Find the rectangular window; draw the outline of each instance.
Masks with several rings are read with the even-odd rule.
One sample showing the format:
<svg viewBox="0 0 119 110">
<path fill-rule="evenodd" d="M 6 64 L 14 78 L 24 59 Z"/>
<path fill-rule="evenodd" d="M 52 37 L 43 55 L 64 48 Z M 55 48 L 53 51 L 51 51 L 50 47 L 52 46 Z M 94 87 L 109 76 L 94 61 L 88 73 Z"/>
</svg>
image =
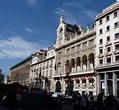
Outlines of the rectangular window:
<svg viewBox="0 0 119 110">
<path fill-rule="evenodd" d="M 110 26 L 107 26 L 106 29 L 106 31 L 110 31 Z"/>
<path fill-rule="evenodd" d="M 107 42 L 111 41 L 110 40 L 110 36 L 107 36 Z"/>
<path fill-rule="evenodd" d="M 119 44 L 116 44 L 115 46 L 115 50 L 119 50 Z"/>
<path fill-rule="evenodd" d="M 110 20 L 108 15 L 106 18 L 106 22 Z"/>
<path fill-rule="evenodd" d="M 103 63 L 103 59 L 100 59 L 99 61 L 102 66 Z"/>
<path fill-rule="evenodd" d="M 82 45 L 82 49 L 88 48 L 87 47 L 87 42 L 84 42 Z"/>
<path fill-rule="evenodd" d="M 114 28 L 118 28 L 119 26 L 119 22 L 115 22 L 114 24 Z"/>
<path fill-rule="evenodd" d="M 118 61 L 119 61 L 119 56 L 115 56 L 115 60 Z"/>
<path fill-rule="evenodd" d="M 111 57 L 110 57 L 108 58 L 107 59 L 107 63 L 111 63 Z"/>
<path fill-rule="evenodd" d="M 94 39 L 90 40 L 89 41 L 89 47 L 95 46 L 94 45 Z"/>
<path fill-rule="evenodd" d="M 80 45 L 80 44 L 76 46 L 76 51 L 80 51 L 81 46 Z"/>
<path fill-rule="evenodd" d="M 99 34 L 102 34 L 102 29 L 100 29 L 99 32 Z"/>
<path fill-rule="evenodd" d="M 102 19 L 100 20 L 99 21 L 99 25 L 103 24 L 102 23 Z"/>
<path fill-rule="evenodd" d="M 117 17 L 117 12 L 114 12 L 114 18 Z"/>
<path fill-rule="evenodd" d="M 110 52 L 110 47 L 107 47 L 107 52 Z"/>
<path fill-rule="evenodd" d="M 103 49 L 102 48 L 99 50 L 99 54 L 102 54 L 103 53 Z"/>
<path fill-rule="evenodd" d="M 116 33 L 115 35 L 115 39 L 119 39 L 119 33 Z"/>
<path fill-rule="evenodd" d="M 100 44 L 104 43 L 102 41 L 102 39 L 100 39 L 99 44 Z"/>
<path fill-rule="evenodd" d="M 75 47 L 71 47 L 71 53 L 74 53 L 75 51 Z"/>
</svg>

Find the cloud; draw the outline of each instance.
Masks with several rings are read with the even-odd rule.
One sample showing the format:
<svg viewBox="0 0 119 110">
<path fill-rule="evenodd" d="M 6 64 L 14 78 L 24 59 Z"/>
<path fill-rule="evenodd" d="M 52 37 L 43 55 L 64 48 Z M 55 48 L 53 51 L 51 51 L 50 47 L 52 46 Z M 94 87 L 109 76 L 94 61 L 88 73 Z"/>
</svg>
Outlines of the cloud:
<svg viewBox="0 0 119 110">
<path fill-rule="evenodd" d="M 26 5 L 33 6 L 39 6 L 39 0 L 26 0 L 24 1 L 28 4 Z"/>
<path fill-rule="evenodd" d="M 25 27 L 25 31 L 32 33 L 35 32 L 33 30 L 27 27 Z"/>
<path fill-rule="evenodd" d="M 41 45 L 37 42 L 29 42 L 18 36 L 14 36 L 16 37 L 12 37 L 5 40 L 0 40 L 0 59 L 8 59 L 19 58 L 23 58 L 41 49 L 42 48 L 43 48 L 41 43 Z"/>
<path fill-rule="evenodd" d="M 72 24 L 79 24 L 79 18 L 76 17 L 76 15 L 73 15 L 75 14 L 65 9 L 61 9 L 59 8 L 54 12 L 59 15 L 63 14 L 64 17 L 65 15 L 65 21 Z"/>
<path fill-rule="evenodd" d="M 87 18 L 88 18 L 92 21 L 96 20 L 95 19 L 95 16 L 99 13 L 94 10 L 90 10 L 90 7 L 89 9 L 90 5 L 89 7 L 85 6 L 84 5 L 80 0 L 80 2 L 78 1 L 72 1 L 70 2 L 65 3 L 61 6 L 63 7 L 61 8 L 56 9 L 55 13 L 58 14 L 63 14 L 64 17 L 66 22 L 68 22 L 74 24 L 81 25 L 86 24 Z M 92 2 L 89 0 L 88 0 L 88 2 Z"/>
<path fill-rule="evenodd" d="M 98 16 L 98 13 L 94 11 L 86 10 L 85 11 L 86 15 L 92 20 L 94 21 L 96 16 L 97 14 Z"/>
</svg>

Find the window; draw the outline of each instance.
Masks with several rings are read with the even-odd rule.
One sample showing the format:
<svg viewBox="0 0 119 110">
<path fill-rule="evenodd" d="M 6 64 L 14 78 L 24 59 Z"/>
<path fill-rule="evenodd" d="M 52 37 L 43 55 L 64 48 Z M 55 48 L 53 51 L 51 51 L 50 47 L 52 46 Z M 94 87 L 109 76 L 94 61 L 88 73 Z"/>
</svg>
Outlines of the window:
<svg viewBox="0 0 119 110">
<path fill-rule="evenodd" d="M 108 79 L 112 79 L 113 75 L 112 77 L 112 73 L 109 73 L 108 75 Z"/>
<path fill-rule="evenodd" d="M 106 31 L 110 31 L 110 26 L 107 26 L 106 29 Z"/>
<path fill-rule="evenodd" d="M 110 40 L 110 36 L 107 36 L 107 42 L 111 41 Z"/>
<path fill-rule="evenodd" d="M 74 53 L 75 51 L 75 47 L 72 47 L 71 49 L 71 53 Z"/>
<path fill-rule="evenodd" d="M 102 34 L 102 29 L 100 29 L 99 32 L 99 34 Z"/>
<path fill-rule="evenodd" d="M 103 59 L 100 59 L 99 62 L 101 64 L 103 64 Z"/>
<path fill-rule="evenodd" d="M 103 49 L 102 48 L 99 50 L 99 54 L 102 54 L 103 53 Z"/>
<path fill-rule="evenodd" d="M 119 39 L 119 33 L 116 33 L 115 35 L 115 39 Z"/>
<path fill-rule="evenodd" d="M 102 41 L 102 39 L 100 39 L 99 44 L 100 44 L 104 43 Z"/>
<path fill-rule="evenodd" d="M 118 28 L 119 26 L 119 22 L 115 22 L 114 24 L 114 28 Z"/>
<path fill-rule="evenodd" d="M 99 21 L 99 25 L 103 24 L 102 23 L 102 19 L 100 20 Z"/>
<path fill-rule="evenodd" d="M 82 45 L 82 49 L 85 49 L 87 46 L 87 42 L 84 42 Z"/>
<path fill-rule="evenodd" d="M 117 17 L 117 12 L 114 12 L 114 18 Z"/>
<path fill-rule="evenodd" d="M 118 61 L 119 61 L 119 55 L 117 56 L 115 56 L 115 60 Z"/>
<path fill-rule="evenodd" d="M 94 46 L 94 39 L 90 40 L 89 41 L 89 45 L 90 47 Z"/>
<path fill-rule="evenodd" d="M 58 57 L 61 57 L 62 56 L 62 52 L 60 52 L 62 51 L 58 52 Z"/>
<path fill-rule="evenodd" d="M 66 55 L 70 54 L 70 49 L 67 49 L 66 51 Z"/>
<path fill-rule="evenodd" d="M 76 51 L 80 51 L 80 44 L 76 46 Z"/>
<path fill-rule="evenodd" d="M 110 47 L 107 47 L 107 52 L 110 52 Z"/>
<path fill-rule="evenodd" d="M 104 79 L 104 74 L 100 74 L 100 79 Z"/>
<path fill-rule="evenodd" d="M 109 21 L 110 20 L 108 15 L 106 18 L 106 21 Z"/>
<path fill-rule="evenodd" d="M 115 50 L 119 50 L 119 44 L 116 44 L 115 46 Z"/>
<path fill-rule="evenodd" d="M 107 63 L 111 63 L 111 57 L 108 57 L 107 59 Z"/>
</svg>

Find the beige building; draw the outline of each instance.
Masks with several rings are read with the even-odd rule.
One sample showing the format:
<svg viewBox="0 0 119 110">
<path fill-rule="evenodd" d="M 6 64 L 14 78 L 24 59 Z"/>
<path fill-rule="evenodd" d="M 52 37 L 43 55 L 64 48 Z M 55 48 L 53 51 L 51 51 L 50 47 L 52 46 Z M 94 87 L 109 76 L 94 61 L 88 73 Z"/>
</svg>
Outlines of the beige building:
<svg viewBox="0 0 119 110">
<path fill-rule="evenodd" d="M 82 94 L 83 93 L 87 93 L 91 95 L 96 95 L 96 80 L 94 68 L 95 66 L 95 40 L 96 36 L 95 25 L 91 28 L 87 27 L 87 29 L 85 32 L 81 26 L 73 25 L 69 24 L 65 22 L 62 15 L 61 14 L 59 25 L 57 29 L 57 38 L 55 50 L 56 50 L 56 71 L 54 76 L 55 90 L 58 92 L 66 93 L 69 95 L 71 95 L 73 91 L 77 91 Z"/>
<path fill-rule="evenodd" d="M 54 70 L 55 71 L 54 67 L 55 63 L 55 46 L 51 47 L 44 51 L 42 50 L 38 52 L 37 51 L 35 55 L 34 53 L 34 57 L 33 55 L 30 71 L 30 76 L 29 78 L 30 86 L 37 88 L 45 89 L 49 91 L 54 91 L 53 75 L 54 72 L 55 74 Z"/>
</svg>

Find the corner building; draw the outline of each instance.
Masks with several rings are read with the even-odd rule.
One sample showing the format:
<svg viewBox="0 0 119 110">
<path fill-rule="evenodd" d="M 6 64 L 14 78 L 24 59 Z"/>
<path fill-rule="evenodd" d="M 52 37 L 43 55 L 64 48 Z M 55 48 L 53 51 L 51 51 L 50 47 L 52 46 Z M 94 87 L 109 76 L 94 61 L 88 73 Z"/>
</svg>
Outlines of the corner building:
<svg viewBox="0 0 119 110">
<path fill-rule="evenodd" d="M 114 94 L 115 96 L 119 96 L 119 1 L 117 0 L 115 3 L 104 9 L 101 13 L 96 16 L 96 63 L 97 61 L 96 65 L 97 81 L 97 94 L 101 92 L 104 92 L 105 97 L 106 96 L 109 94 Z"/>
<path fill-rule="evenodd" d="M 81 26 L 73 25 L 64 22 L 63 16 L 61 14 L 59 25 L 57 29 L 57 37 L 55 50 L 56 52 L 56 69 L 54 77 L 55 89 L 55 91 L 65 93 L 69 95 L 69 96 L 72 95 L 73 91 L 77 91 L 82 94 L 83 93 L 87 93 L 91 95 L 96 95 L 96 80 L 94 68 L 95 66 L 95 40 L 96 36 L 95 25 L 91 28 L 87 27 L 87 29 L 85 32 Z"/>
</svg>

